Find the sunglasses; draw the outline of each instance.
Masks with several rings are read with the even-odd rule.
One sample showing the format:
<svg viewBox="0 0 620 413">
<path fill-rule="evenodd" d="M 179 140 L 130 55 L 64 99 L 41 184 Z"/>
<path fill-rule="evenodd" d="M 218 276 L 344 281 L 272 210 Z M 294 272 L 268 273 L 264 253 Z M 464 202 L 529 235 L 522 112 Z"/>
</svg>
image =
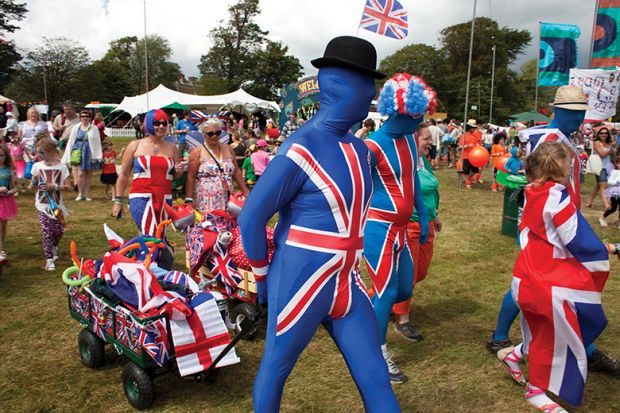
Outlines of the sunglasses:
<svg viewBox="0 0 620 413">
<path fill-rule="evenodd" d="M 90 118 L 90 116 L 85 115 L 81 115 L 80 118 Z"/>
<path fill-rule="evenodd" d="M 45 156 L 45 152 L 41 150 L 38 150 L 37 153 L 41 156 Z"/>
<path fill-rule="evenodd" d="M 205 135 L 209 137 L 218 136 L 222 135 L 221 134 L 221 130 L 219 130 L 212 132 L 213 131 L 205 132 L 204 133 Z"/>
<path fill-rule="evenodd" d="M 155 120 L 157 121 L 153 121 L 153 126 L 156 127 L 166 127 L 168 126 L 168 122 L 167 121 L 159 120 Z"/>
</svg>

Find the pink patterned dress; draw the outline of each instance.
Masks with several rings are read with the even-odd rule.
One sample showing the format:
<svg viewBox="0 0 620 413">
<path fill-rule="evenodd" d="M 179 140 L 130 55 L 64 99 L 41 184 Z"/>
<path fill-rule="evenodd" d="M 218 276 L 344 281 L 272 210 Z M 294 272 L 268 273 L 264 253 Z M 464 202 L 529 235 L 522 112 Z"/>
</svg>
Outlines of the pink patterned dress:
<svg viewBox="0 0 620 413">
<path fill-rule="evenodd" d="M 218 160 L 223 172 L 223 174 L 215 160 L 207 154 L 201 162 L 199 168 L 196 181 L 195 200 L 195 208 L 202 213 L 210 212 L 214 210 L 225 210 L 229 195 L 233 188 L 232 177 L 235 169 L 234 158 L 227 156 Z"/>
</svg>

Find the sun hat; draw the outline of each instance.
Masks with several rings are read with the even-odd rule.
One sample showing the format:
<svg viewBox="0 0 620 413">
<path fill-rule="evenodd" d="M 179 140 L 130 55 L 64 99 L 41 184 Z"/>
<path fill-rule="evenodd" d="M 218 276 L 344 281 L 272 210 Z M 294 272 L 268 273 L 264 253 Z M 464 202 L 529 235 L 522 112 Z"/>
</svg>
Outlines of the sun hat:
<svg viewBox="0 0 620 413">
<path fill-rule="evenodd" d="M 478 125 L 476 119 L 470 119 L 467 121 L 467 125 L 470 126 L 477 127 Z"/>
<path fill-rule="evenodd" d="M 557 89 L 554 102 L 549 104 L 554 107 L 570 110 L 587 110 L 591 109 L 588 105 L 588 99 L 581 87 L 577 86 L 562 86 Z"/>
<path fill-rule="evenodd" d="M 256 145 L 259 147 L 264 147 L 268 146 L 268 144 L 266 140 L 264 139 L 259 139 Z"/>
<path fill-rule="evenodd" d="M 9 112 L 6 112 L 6 116 L 14 116 L 12 112 L 11 111 L 7 111 Z"/>
<path fill-rule="evenodd" d="M 363 39 L 352 36 L 341 36 L 330 40 L 325 49 L 323 57 L 312 60 L 311 62 L 314 67 L 319 68 L 330 66 L 342 67 L 362 73 L 377 79 L 384 79 L 386 75 L 375 70 L 377 57 L 375 47 L 369 42 Z"/>
</svg>

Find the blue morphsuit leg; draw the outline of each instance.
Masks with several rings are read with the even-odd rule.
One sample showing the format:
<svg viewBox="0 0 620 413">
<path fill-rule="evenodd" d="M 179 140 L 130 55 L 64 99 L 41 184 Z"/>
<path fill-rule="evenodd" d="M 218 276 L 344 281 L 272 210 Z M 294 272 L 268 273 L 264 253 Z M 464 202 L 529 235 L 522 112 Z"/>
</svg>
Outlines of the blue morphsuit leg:
<svg viewBox="0 0 620 413">
<path fill-rule="evenodd" d="M 518 315 L 520 310 L 513 298 L 510 289 L 503 298 L 501 306 L 493 340 L 499 341 L 508 339 L 510 327 Z"/>
<path fill-rule="evenodd" d="M 597 350 L 597 347 L 594 342 L 591 342 L 586 348 L 586 352 L 588 360 L 589 359 L 592 357 L 593 352 Z"/>
<path fill-rule="evenodd" d="M 370 322 L 376 320 L 371 305 L 364 293 L 354 286 L 353 291 L 353 305 L 349 314 L 344 318 L 335 320 L 330 319 L 323 324 L 339 348 L 344 357 L 350 372 L 357 386 L 363 400 L 365 411 L 369 413 L 382 412 L 389 413 L 401 411 L 390 384 L 387 367 L 380 350 L 379 335 L 376 322 Z"/>
</svg>

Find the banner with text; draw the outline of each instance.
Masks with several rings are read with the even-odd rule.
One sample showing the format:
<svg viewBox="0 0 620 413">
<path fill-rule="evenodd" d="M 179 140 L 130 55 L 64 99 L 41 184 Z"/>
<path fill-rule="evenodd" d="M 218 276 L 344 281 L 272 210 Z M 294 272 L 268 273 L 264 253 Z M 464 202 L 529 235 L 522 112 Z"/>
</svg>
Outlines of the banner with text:
<svg viewBox="0 0 620 413">
<path fill-rule="evenodd" d="M 611 70 L 593 69 L 589 70 L 583 69 L 571 69 L 569 84 L 583 87 L 584 91 L 588 97 L 588 105 L 592 108 L 586 112 L 585 120 L 604 121 L 611 117 L 615 116 L 620 84 L 620 70 Z"/>
</svg>

